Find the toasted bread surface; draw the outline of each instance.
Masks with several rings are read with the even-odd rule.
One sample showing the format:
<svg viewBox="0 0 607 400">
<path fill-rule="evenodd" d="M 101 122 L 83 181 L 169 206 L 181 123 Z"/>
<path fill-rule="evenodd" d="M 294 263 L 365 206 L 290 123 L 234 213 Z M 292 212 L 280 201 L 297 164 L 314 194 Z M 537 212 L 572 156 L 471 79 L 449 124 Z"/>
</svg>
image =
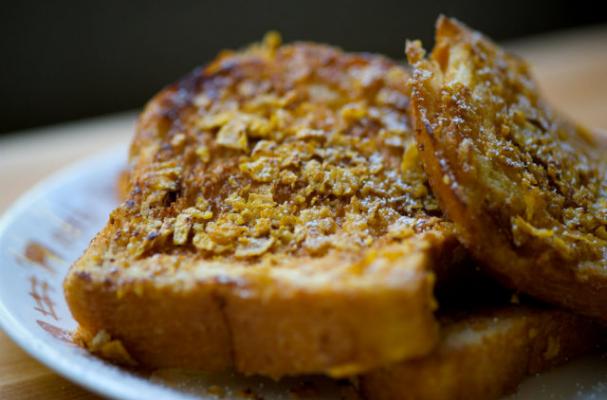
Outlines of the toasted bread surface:
<svg viewBox="0 0 607 400">
<path fill-rule="evenodd" d="M 464 316 L 450 316 L 441 321 L 441 343 L 432 354 L 418 360 L 411 360 L 384 367 L 364 375 L 360 380 L 361 390 L 369 400 L 380 400 L 415 399 L 419 400 L 478 399 L 495 399 L 512 392 L 526 376 L 539 373 L 599 347 L 605 330 L 589 320 L 564 311 L 531 308 L 526 306 L 509 306 L 490 311 L 472 312 Z"/>
<path fill-rule="evenodd" d="M 111 214 L 109 222 L 65 278 L 66 299 L 84 337 L 94 338 L 101 332 L 122 344 L 131 358 L 146 368 L 185 367 L 214 371 L 228 368 L 276 377 L 293 374 L 324 373 L 342 377 L 390 362 L 429 353 L 437 341 L 433 291 L 435 260 L 446 260 L 445 267 L 457 261 L 459 246 L 450 223 L 443 220 L 420 164 L 408 120 L 408 73 L 403 67 L 380 56 L 345 53 L 327 46 L 310 44 L 278 45 L 275 35 L 241 52 L 225 52 L 209 65 L 162 91 L 148 104 L 140 119 L 132 147 L 127 200 Z"/>
<path fill-rule="evenodd" d="M 453 20 L 442 17 L 437 23 L 436 45 L 429 59 L 424 59 L 420 43 L 409 43 L 408 57 L 415 70 L 412 82 L 412 105 L 421 156 L 433 190 L 447 216 L 455 223 L 459 238 L 484 267 L 509 286 L 542 299 L 603 320 L 607 319 L 607 184 L 605 172 L 605 148 L 599 145 L 586 130 L 564 119 L 543 101 L 524 61 L 504 51 L 478 33 Z"/>
</svg>

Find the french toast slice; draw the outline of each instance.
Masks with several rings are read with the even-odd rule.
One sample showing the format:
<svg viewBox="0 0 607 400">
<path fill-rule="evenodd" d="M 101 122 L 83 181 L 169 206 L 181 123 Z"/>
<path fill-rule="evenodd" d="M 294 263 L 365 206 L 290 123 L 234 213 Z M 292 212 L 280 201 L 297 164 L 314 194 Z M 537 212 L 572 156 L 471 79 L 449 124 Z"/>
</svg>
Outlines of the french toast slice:
<svg viewBox="0 0 607 400">
<path fill-rule="evenodd" d="M 489 272 L 510 287 L 586 315 L 607 320 L 607 207 L 606 148 L 598 143 L 587 130 L 564 119 L 543 100 L 525 62 L 501 49 L 489 40 L 454 20 L 441 17 L 437 22 L 436 44 L 429 59 L 425 59 L 419 42 L 409 43 L 407 53 L 414 70 L 412 81 L 412 105 L 420 153 L 432 188 L 444 212 L 454 223 L 460 240 Z"/>
<path fill-rule="evenodd" d="M 368 400 L 398 400 L 413 399 L 420 400 L 497 399 L 516 390 L 525 377 L 538 373 L 599 348 L 603 343 L 604 329 L 588 319 L 564 311 L 526 306 L 508 306 L 494 309 L 460 315 L 452 315 L 441 320 L 441 341 L 433 353 L 420 359 L 404 361 L 372 371 L 361 377 L 359 383 L 361 391 Z"/>
<path fill-rule="evenodd" d="M 143 110 L 132 145 L 127 198 L 111 215 L 108 223 L 69 272 L 64 285 L 67 302 L 79 326 L 79 335 L 96 353 L 147 368 L 179 367 L 215 371 L 232 368 L 244 373 L 272 376 L 318 373 L 346 376 L 399 360 L 428 354 L 438 339 L 433 293 L 434 281 L 453 271 L 464 253 L 456 239 L 451 224 L 443 220 L 418 159 L 417 149 L 408 121 L 408 73 L 402 66 L 377 55 L 349 54 L 328 46 L 303 43 L 281 46 L 276 36 L 270 34 L 264 43 L 238 52 L 224 52 L 213 62 L 159 93 Z"/>
</svg>

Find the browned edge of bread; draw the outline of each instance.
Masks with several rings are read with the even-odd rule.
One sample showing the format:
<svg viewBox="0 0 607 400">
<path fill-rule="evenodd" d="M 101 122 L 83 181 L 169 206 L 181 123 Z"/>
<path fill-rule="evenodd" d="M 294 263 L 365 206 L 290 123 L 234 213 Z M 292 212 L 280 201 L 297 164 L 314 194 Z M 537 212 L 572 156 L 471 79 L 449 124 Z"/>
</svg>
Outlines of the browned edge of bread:
<svg viewBox="0 0 607 400">
<path fill-rule="evenodd" d="M 369 400 L 396 400 L 415 399 L 419 400 L 496 399 L 503 395 L 513 392 L 525 377 L 564 363 L 573 358 L 597 349 L 603 341 L 604 329 L 589 320 L 564 311 L 539 309 L 512 306 L 487 312 L 475 313 L 444 323 L 440 346 L 430 355 L 424 358 L 399 363 L 370 372 L 360 378 L 360 389 Z"/>
</svg>

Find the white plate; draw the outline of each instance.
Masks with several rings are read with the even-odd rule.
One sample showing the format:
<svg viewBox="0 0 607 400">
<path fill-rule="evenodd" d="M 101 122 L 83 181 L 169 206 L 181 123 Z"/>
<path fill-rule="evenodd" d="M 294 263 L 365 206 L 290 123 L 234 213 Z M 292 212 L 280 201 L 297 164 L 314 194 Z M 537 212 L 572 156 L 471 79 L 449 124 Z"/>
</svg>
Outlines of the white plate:
<svg viewBox="0 0 607 400">
<path fill-rule="evenodd" d="M 220 393 L 226 398 L 251 398 L 250 391 L 267 399 L 287 399 L 300 389 L 315 398 L 338 399 L 346 388 L 323 378 L 291 379 L 277 383 L 266 379 L 240 377 L 234 374 L 210 375 L 191 372 L 164 371 L 145 377 L 131 373 L 95 358 L 69 342 L 69 334 L 76 326 L 67 308 L 62 291 L 62 280 L 69 266 L 82 252 L 96 232 L 104 225 L 110 211 L 117 203 L 114 187 L 118 175 L 125 165 L 125 149 L 118 149 L 78 164 L 50 178 L 26 194 L 5 215 L 0 222 L 0 325 L 15 342 L 31 355 L 66 378 L 99 394 L 118 399 L 165 399 L 218 398 L 213 393 Z M 594 355 L 528 380 L 522 385 L 516 398 L 533 399 L 583 399 L 607 397 L 607 361 Z"/>
</svg>

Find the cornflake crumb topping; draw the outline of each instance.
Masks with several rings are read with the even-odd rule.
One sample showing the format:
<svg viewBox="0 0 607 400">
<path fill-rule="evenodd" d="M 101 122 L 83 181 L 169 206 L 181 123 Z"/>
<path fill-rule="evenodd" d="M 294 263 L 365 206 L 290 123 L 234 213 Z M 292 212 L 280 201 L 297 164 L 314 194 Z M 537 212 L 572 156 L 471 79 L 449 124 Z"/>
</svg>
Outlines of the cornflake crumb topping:
<svg viewBox="0 0 607 400">
<path fill-rule="evenodd" d="M 159 253 L 176 254 L 196 253 L 205 258 L 230 258 L 253 261 L 267 255 L 320 256 L 331 250 L 354 251 L 380 240 L 388 241 L 401 240 L 438 220 L 438 207 L 420 165 L 407 114 L 408 99 L 407 72 L 403 67 L 380 56 L 348 54 L 327 46 L 308 44 L 280 45 L 277 36 L 271 34 L 263 44 L 253 46 L 242 52 L 226 52 L 202 71 L 196 72 L 170 89 L 159 107 L 148 107 L 144 113 L 133 146 L 132 194 L 129 202 L 114 212 L 111 220 L 121 226 L 113 241 L 137 257 Z M 136 162 L 145 157 L 148 162 Z"/>
</svg>

